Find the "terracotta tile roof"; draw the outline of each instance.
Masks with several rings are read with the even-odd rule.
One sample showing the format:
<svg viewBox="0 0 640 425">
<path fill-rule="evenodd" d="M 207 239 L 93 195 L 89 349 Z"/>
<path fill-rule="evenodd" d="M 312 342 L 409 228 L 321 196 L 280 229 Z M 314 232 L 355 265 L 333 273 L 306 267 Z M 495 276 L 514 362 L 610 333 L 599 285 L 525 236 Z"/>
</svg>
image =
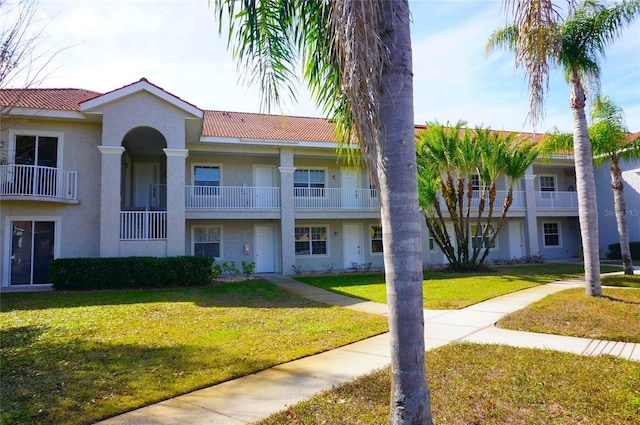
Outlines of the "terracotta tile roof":
<svg viewBox="0 0 640 425">
<path fill-rule="evenodd" d="M 322 118 L 316 118 L 249 113 L 218 111 L 204 111 L 203 136 L 210 136 L 253 139 L 309 141 L 322 142 L 334 142 L 334 128 L 329 120 Z"/>
<path fill-rule="evenodd" d="M 66 89 L 6 89 L 0 90 L 0 105 L 21 108 L 28 108 L 54 110 L 75 111 L 79 111 L 79 104 L 85 101 L 101 95 L 102 93 L 81 89 L 64 88 Z"/>
</svg>

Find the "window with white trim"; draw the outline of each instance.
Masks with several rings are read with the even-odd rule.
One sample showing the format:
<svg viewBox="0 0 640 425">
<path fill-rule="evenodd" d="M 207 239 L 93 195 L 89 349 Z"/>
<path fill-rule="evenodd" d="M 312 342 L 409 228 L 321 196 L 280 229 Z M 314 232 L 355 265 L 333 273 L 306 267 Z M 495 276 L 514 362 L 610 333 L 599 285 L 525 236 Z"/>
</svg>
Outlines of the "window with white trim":
<svg viewBox="0 0 640 425">
<path fill-rule="evenodd" d="M 492 248 L 496 248 L 496 240 L 490 246 L 489 244 L 495 232 L 494 226 L 490 224 L 486 235 L 483 240 L 482 236 L 486 228 L 486 225 L 482 225 L 479 227 L 475 225 L 471 225 L 470 229 L 472 246 L 473 249 L 480 248 L 485 248 L 489 247 Z"/>
<path fill-rule="evenodd" d="M 327 227 L 323 226 L 295 226 L 295 255 L 305 256 L 327 255 Z"/>
<path fill-rule="evenodd" d="M 58 137 L 35 135 L 15 135 L 15 150 L 14 163 L 20 165 L 32 165 L 56 168 L 58 161 Z"/>
<path fill-rule="evenodd" d="M 216 258 L 221 258 L 221 240 L 222 230 L 220 226 L 200 226 L 193 228 L 193 251 L 195 256 L 209 257 Z"/>
<path fill-rule="evenodd" d="M 560 223 L 556 222 L 547 222 L 543 224 L 543 239 L 545 247 L 561 247 L 561 242 Z"/>
<path fill-rule="evenodd" d="M 325 179 L 325 170 L 321 169 L 297 169 L 294 173 L 294 190 L 295 196 L 308 197 L 324 197 Z"/>
<path fill-rule="evenodd" d="M 203 186 L 216 187 L 220 186 L 220 166 L 195 165 L 193 169 L 193 180 L 195 186 Z"/>
<path fill-rule="evenodd" d="M 374 226 L 370 226 L 371 253 L 383 253 L 383 246 L 382 225 L 376 225 Z"/>
<path fill-rule="evenodd" d="M 555 194 L 551 192 L 556 192 L 557 188 L 556 175 L 539 175 L 540 191 L 543 192 L 547 192 L 541 194 L 543 199 L 547 199 L 551 198 L 555 196 Z"/>
</svg>

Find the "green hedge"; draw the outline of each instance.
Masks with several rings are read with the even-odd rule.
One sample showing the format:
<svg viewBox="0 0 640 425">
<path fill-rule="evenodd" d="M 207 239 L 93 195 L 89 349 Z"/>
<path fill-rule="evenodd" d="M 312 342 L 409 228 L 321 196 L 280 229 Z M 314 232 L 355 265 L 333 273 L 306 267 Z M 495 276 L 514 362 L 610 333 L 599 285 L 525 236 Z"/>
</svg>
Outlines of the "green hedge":
<svg viewBox="0 0 640 425">
<path fill-rule="evenodd" d="M 55 259 L 51 264 L 51 279 L 54 289 L 61 290 L 84 290 L 163 287 L 181 287 L 202 285 L 210 283 L 213 262 L 212 258 L 188 256 L 178 257 L 132 257 L 110 258 L 67 258 Z"/>
<path fill-rule="evenodd" d="M 609 252 L 607 254 L 607 259 L 621 260 L 621 252 L 620 243 L 616 243 L 608 245 Z M 640 242 L 630 242 L 630 251 L 632 260 L 636 261 L 640 261 Z"/>
</svg>

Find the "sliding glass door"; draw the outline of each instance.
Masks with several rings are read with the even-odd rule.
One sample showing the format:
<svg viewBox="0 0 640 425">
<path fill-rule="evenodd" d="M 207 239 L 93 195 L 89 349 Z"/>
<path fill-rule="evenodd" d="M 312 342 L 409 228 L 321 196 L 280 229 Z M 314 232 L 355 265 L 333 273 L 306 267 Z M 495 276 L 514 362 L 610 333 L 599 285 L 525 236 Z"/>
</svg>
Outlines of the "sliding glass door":
<svg viewBox="0 0 640 425">
<path fill-rule="evenodd" d="M 50 283 L 50 264 L 54 257 L 54 247 L 55 225 L 54 221 L 11 221 L 11 228 L 12 233 L 10 285 L 25 285 Z"/>
</svg>

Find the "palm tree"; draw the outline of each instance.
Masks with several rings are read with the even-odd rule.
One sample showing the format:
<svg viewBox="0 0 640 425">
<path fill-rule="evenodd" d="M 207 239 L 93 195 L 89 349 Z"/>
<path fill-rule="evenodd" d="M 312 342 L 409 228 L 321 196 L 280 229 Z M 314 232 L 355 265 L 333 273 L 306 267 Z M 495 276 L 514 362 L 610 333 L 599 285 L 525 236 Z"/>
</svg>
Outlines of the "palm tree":
<svg viewBox="0 0 640 425">
<path fill-rule="evenodd" d="M 594 165 L 598 166 L 610 161 L 611 185 L 613 192 L 615 214 L 620 243 L 623 269 L 625 274 L 633 275 L 633 268 L 627 227 L 626 206 L 624 196 L 622 174 L 619 164 L 620 160 L 640 159 L 640 136 L 632 141 L 625 124 L 623 110 L 616 106 L 607 96 L 592 104 L 591 118 L 592 123 L 589 129 L 589 135 L 591 142 L 591 147 L 594 158 Z M 544 142 L 545 150 L 552 152 L 565 151 L 571 147 L 571 140 L 570 135 L 555 132 L 547 137 Z"/>
<path fill-rule="evenodd" d="M 492 34 L 487 44 L 487 53 L 500 46 L 516 52 L 516 67 L 524 67 L 529 79 L 530 99 L 530 118 L 535 128 L 537 119 L 542 115 L 549 74 L 549 62 L 563 68 L 570 86 L 570 96 L 569 101 L 573 115 L 573 148 L 575 164 L 580 226 L 584 253 L 586 294 L 593 296 L 601 296 L 598 231 L 598 222 L 594 184 L 593 165 L 585 112 L 586 97 L 584 85 L 588 84 L 598 91 L 600 72 L 599 60 L 604 54 L 606 47 L 619 36 L 622 26 L 631 23 L 640 11 L 640 0 L 624 1 L 609 7 L 603 3 L 593 0 L 582 1 L 577 7 L 570 1 L 566 19 L 562 19 L 561 12 L 551 0 L 505 0 L 506 7 L 514 12 L 515 18 L 514 24 L 498 30 Z"/>
<path fill-rule="evenodd" d="M 409 5 L 407 0 L 376 2 L 364 0 L 309 1 L 305 0 L 215 0 L 213 4 L 218 16 L 228 15 L 230 20 L 229 41 L 235 44 L 235 54 L 245 69 L 260 82 L 266 109 L 279 102 L 295 77 L 296 59 L 301 58 L 303 76 L 318 104 L 335 121 L 338 138 L 343 144 L 350 145 L 356 142 L 370 171 L 380 195 L 384 256 L 389 312 L 392 381 L 390 424 L 432 424 L 428 387 L 426 383 L 422 281 L 421 231 L 418 202 L 414 131 L 412 66 Z"/>
<path fill-rule="evenodd" d="M 453 126 L 430 123 L 416 135 L 420 205 L 430 234 L 446 256 L 451 269 L 458 270 L 481 269 L 500 231 L 504 225 L 508 211 L 512 204 L 514 186 L 537 156 L 538 148 L 527 138 L 519 138 L 517 133 L 498 132 L 480 127 L 473 130 L 463 127 L 464 122 L 460 121 Z M 497 196 L 497 180 L 503 175 L 507 178 L 508 188 L 502 207 L 500 219 L 494 227 L 493 218 Z M 454 248 L 446 224 L 452 225 L 456 244 Z M 471 217 L 472 204 L 478 199 L 475 217 Z M 449 215 L 445 218 L 441 201 Z"/>
</svg>

